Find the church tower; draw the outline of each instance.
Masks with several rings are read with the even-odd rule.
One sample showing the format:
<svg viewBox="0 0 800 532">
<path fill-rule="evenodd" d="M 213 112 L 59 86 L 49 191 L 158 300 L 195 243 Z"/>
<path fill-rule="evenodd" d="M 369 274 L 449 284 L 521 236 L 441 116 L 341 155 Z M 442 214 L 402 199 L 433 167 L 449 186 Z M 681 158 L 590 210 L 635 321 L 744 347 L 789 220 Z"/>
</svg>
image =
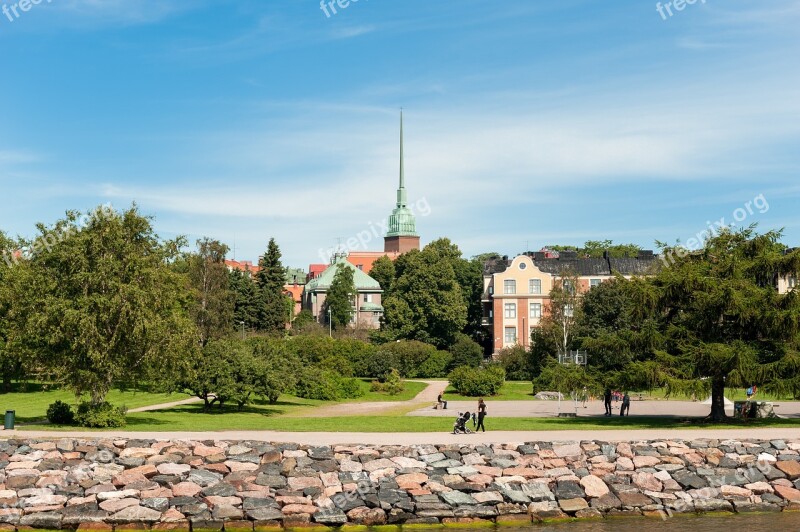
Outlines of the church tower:
<svg viewBox="0 0 800 532">
<path fill-rule="evenodd" d="M 420 238 L 416 231 L 416 226 L 414 214 L 408 207 L 407 192 L 405 188 L 404 163 L 404 149 L 403 116 L 401 110 L 400 125 L 400 181 L 397 193 L 397 204 L 388 220 L 388 231 L 385 237 L 385 246 L 384 251 L 388 253 L 404 253 L 416 249 L 420 249 Z"/>
</svg>

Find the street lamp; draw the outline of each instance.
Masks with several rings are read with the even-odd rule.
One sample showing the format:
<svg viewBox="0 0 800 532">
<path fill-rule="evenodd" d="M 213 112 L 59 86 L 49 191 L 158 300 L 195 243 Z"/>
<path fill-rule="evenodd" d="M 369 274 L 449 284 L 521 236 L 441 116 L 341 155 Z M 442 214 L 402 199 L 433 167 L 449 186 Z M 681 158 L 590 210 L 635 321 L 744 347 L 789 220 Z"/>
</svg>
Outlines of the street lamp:
<svg viewBox="0 0 800 532">
<path fill-rule="evenodd" d="M 327 310 L 329 325 L 329 337 L 333 338 L 332 337 L 332 325 L 331 314 L 331 310 L 329 307 Z"/>
<path fill-rule="evenodd" d="M 242 340 L 245 340 L 245 322 L 243 321 L 240 322 L 242 334 Z"/>
</svg>

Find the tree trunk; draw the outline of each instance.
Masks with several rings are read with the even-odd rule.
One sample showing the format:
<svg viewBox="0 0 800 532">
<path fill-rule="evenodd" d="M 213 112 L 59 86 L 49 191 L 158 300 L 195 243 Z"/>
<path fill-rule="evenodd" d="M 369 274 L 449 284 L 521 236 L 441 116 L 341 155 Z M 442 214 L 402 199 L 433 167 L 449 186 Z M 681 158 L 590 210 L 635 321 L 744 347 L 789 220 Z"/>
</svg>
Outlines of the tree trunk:
<svg viewBox="0 0 800 532">
<path fill-rule="evenodd" d="M 727 415 L 725 412 L 724 395 L 725 389 L 725 376 L 721 375 L 712 377 L 712 401 L 710 419 L 713 422 L 722 422 L 727 419 Z"/>
</svg>

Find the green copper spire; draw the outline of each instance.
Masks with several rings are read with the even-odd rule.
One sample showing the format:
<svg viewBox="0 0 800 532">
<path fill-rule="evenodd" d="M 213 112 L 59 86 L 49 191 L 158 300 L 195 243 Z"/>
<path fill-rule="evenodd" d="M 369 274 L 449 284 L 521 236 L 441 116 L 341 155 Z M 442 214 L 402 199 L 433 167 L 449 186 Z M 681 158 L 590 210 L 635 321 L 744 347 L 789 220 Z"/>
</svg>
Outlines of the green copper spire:
<svg viewBox="0 0 800 532">
<path fill-rule="evenodd" d="M 408 207 L 407 194 L 405 186 L 404 161 L 404 142 L 403 113 L 401 109 L 400 124 L 400 178 L 399 187 L 397 193 L 397 205 L 389 219 L 387 236 L 417 236 L 416 229 L 415 218 L 412 212 Z"/>
</svg>

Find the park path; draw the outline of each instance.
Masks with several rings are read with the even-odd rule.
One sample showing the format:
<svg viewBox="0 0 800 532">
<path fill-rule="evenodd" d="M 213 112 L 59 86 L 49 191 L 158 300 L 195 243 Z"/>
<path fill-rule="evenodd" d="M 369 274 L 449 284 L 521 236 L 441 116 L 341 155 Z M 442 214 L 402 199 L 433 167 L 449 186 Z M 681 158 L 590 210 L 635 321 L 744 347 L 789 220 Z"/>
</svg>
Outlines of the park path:
<svg viewBox="0 0 800 532">
<path fill-rule="evenodd" d="M 492 431 L 480 433 L 454 435 L 448 432 L 426 433 L 349 433 L 250 431 L 192 432 L 144 432 L 114 431 L 92 432 L 71 431 L 65 432 L 16 430 L 0 431 L 0 439 L 13 438 L 41 438 L 48 439 L 71 438 L 94 439 L 146 439 L 162 441 L 187 440 L 287 442 L 309 445 L 419 445 L 432 444 L 436 445 L 457 443 L 462 444 L 504 444 L 534 442 L 569 442 L 590 440 L 613 442 L 628 441 L 635 442 L 661 439 L 680 440 L 715 439 L 722 440 L 771 439 L 800 439 L 800 428 L 748 428 L 726 429 L 677 429 L 557 431 Z"/>
<path fill-rule="evenodd" d="M 436 401 L 439 394 L 444 392 L 449 383 L 445 381 L 414 380 L 409 382 L 422 382 L 428 385 L 412 399 L 404 401 L 360 402 L 348 402 L 314 408 L 306 413 L 296 414 L 305 417 L 336 417 L 358 415 L 377 415 L 402 412 L 416 407 L 431 408 Z"/>
<path fill-rule="evenodd" d="M 195 397 L 191 397 L 186 399 L 170 402 L 129 409 L 127 413 L 132 413 L 153 411 L 172 408 L 173 407 L 202 402 L 202 399 Z"/>
</svg>

